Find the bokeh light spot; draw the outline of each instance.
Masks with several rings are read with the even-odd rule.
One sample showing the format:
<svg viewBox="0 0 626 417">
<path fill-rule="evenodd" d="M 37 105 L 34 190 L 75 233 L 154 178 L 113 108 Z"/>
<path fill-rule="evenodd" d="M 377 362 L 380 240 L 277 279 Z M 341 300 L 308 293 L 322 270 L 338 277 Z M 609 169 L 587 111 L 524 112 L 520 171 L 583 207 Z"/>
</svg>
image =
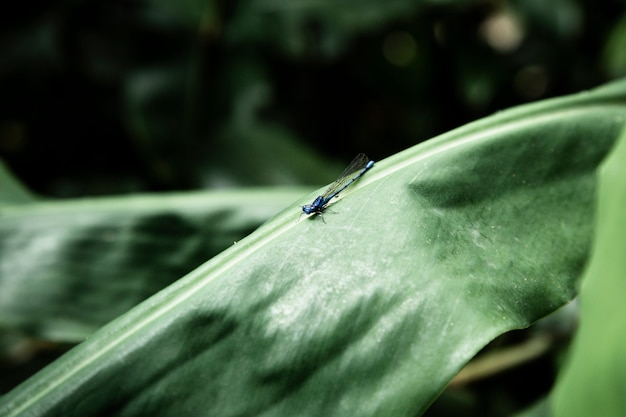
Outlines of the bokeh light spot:
<svg viewBox="0 0 626 417">
<path fill-rule="evenodd" d="M 509 52 L 515 50 L 522 42 L 524 35 L 522 27 L 515 15 L 507 11 L 499 11 L 489 16 L 481 25 L 480 32 L 488 45 L 494 49 L 501 52 Z"/>
<path fill-rule="evenodd" d="M 416 58 L 417 52 L 417 45 L 412 35 L 405 31 L 394 31 L 386 36 L 383 46 L 383 54 L 389 63 L 395 66 L 401 67 L 405 67 L 411 63 Z"/>
</svg>

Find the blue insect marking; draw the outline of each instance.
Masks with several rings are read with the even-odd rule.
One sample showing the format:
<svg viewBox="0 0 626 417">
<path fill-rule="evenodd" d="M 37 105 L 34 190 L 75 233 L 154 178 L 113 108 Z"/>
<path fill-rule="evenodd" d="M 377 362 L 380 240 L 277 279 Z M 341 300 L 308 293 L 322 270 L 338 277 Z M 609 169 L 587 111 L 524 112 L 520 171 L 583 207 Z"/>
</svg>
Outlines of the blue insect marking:
<svg viewBox="0 0 626 417">
<path fill-rule="evenodd" d="M 324 210 L 329 202 L 347 187 L 362 176 L 362 175 L 374 165 L 374 161 L 370 160 L 364 153 L 359 153 L 346 168 L 336 181 L 329 186 L 322 195 L 316 197 L 314 201 L 310 204 L 302 206 L 302 210 L 306 215 L 315 214 L 321 214 Z"/>
</svg>

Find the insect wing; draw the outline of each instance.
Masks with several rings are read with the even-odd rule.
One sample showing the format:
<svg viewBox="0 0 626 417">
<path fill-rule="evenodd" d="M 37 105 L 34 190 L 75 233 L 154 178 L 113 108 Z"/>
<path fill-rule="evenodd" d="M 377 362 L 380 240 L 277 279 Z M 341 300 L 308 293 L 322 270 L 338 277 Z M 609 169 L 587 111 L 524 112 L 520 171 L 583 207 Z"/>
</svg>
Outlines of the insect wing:
<svg viewBox="0 0 626 417">
<path fill-rule="evenodd" d="M 350 174 L 358 173 L 356 172 L 363 170 L 367 165 L 370 159 L 363 153 L 359 153 L 345 169 L 335 182 L 333 182 L 323 194 L 323 197 L 327 198 L 337 192 L 336 191 L 341 189 L 344 185 L 353 180 L 353 176 Z"/>
</svg>

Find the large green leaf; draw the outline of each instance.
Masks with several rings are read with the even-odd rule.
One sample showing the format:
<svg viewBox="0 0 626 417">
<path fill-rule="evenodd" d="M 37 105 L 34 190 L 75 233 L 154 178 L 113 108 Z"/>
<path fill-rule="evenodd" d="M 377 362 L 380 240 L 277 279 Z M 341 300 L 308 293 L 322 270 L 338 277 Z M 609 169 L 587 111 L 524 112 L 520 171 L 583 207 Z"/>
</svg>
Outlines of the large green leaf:
<svg viewBox="0 0 626 417">
<path fill-rule="evenodd" d="M 330 207 L 324 218 L 299 219 L 299 205 L 312 201 L 314 194 L 294 204 L 246 238 L 110 324 L 48 368 L 4 397 L 0 405 L 0 415 L 61 416 L 122 415 L 309 416 L 411 416 L 424 411 L 455 373 L 493 337 L 510 329 L 526 326 L 570 300 L 590 245 L 596 168 L 614 142 L 626 117 L 626 81 L 583 94 L 525 106 L 473 123 L 380 162 Z"/>
<path fill-rule="evenodd" d="M 596 415 L 606 417 L 622 417 L 626 409 L 624 390 L 626 383 L 626 305 L 623 298 L 626 290 L 626 129 L 617 147 L 601 168 L 598 201 L 597 225 L 594 247 L 589 268 L 582 283 L 581 294 L 581 324 L 569 363 L 557 387 L 554 404 L 556 417 L 572 417 Z"/>
<path fill-rule="evenodd" d="M 304 189 L 286 189 L 280 190 L 266 189 L 186 193 L 69 200 L 65 201 L 26 201 L 7 202 L 15 193 L 0 193 L 5 203 L 0 205 L 0 326 L 15 328 L 28 335 L 65 342 L 80 342 L 100 327 L 203 263 L 255 229 L 264 221 L 302 193 Z M 0 182 L 10 183 L 12 179 L 7 173 Z"/>
</svg>

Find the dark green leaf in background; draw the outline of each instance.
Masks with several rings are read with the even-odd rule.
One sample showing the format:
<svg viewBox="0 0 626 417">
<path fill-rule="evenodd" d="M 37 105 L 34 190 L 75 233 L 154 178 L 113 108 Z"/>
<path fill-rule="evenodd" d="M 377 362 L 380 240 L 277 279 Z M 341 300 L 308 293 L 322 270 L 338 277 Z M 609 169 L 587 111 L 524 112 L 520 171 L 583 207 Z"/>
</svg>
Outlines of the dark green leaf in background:
<svg viewBox="0 0 626 417">
<path fill-rule="evenodd" d="M 554 417 L 573 417 L 595 415 L 606 417 L 623 416 L 626 409 L 626 398 L 623 393 L 626 382 L 626 312 L 624 297 L 626 290 L 626 129 L 615 149 L 601 166 L 598 196 L 597 226 L 593 251 L 589 267 L 582 282 L 581 295 L 581 325 L 572 349 L 571 357 L 562 374 L 554 396 Z"/>
<path fill-rule="evenodd" d="M 380 162 L 330 207 L 323 218 L 299 218 L 300 205 L 312 201 L 314 194 L 302 199 L 246 238 L 110 324 L 49 367 L 1 399 L 0 414 L 8 416 L 181 415 L 230 416 L 254 415 L 273 416 L 413 416 L 422 413 L 464 364 L 493 337 L 511 329 L 525 327 L 569 301 L 575 293 L 575 283 L 587 257 L 592 229 L 596 167 L 608 152 L 626 119 L 626 82 L 620 82 L 586 93 L 513 109 L 453 131 Z"/>
<path fill-rule="evenodd" d="M 14 179 L 2 161 L 0 161 L 0 204 L 20 203 L 31 202 L 35 200 L 35 196 L 18 181 Z"/>
<path fill-rule="evenodd" d="M 32 337 L 64 342 L 80 342 L 98 328 L 184 275 L 246 235 L 307 189 L 269 189 L 203 192 L 69 200 L 63 201 L 36 201 L 5 203 L 0 206 L 0 326 L 18 330 Z M 0 180 L 1 184 L 10 184 L 11 177 L 5 174 Z"/>
</svg>

